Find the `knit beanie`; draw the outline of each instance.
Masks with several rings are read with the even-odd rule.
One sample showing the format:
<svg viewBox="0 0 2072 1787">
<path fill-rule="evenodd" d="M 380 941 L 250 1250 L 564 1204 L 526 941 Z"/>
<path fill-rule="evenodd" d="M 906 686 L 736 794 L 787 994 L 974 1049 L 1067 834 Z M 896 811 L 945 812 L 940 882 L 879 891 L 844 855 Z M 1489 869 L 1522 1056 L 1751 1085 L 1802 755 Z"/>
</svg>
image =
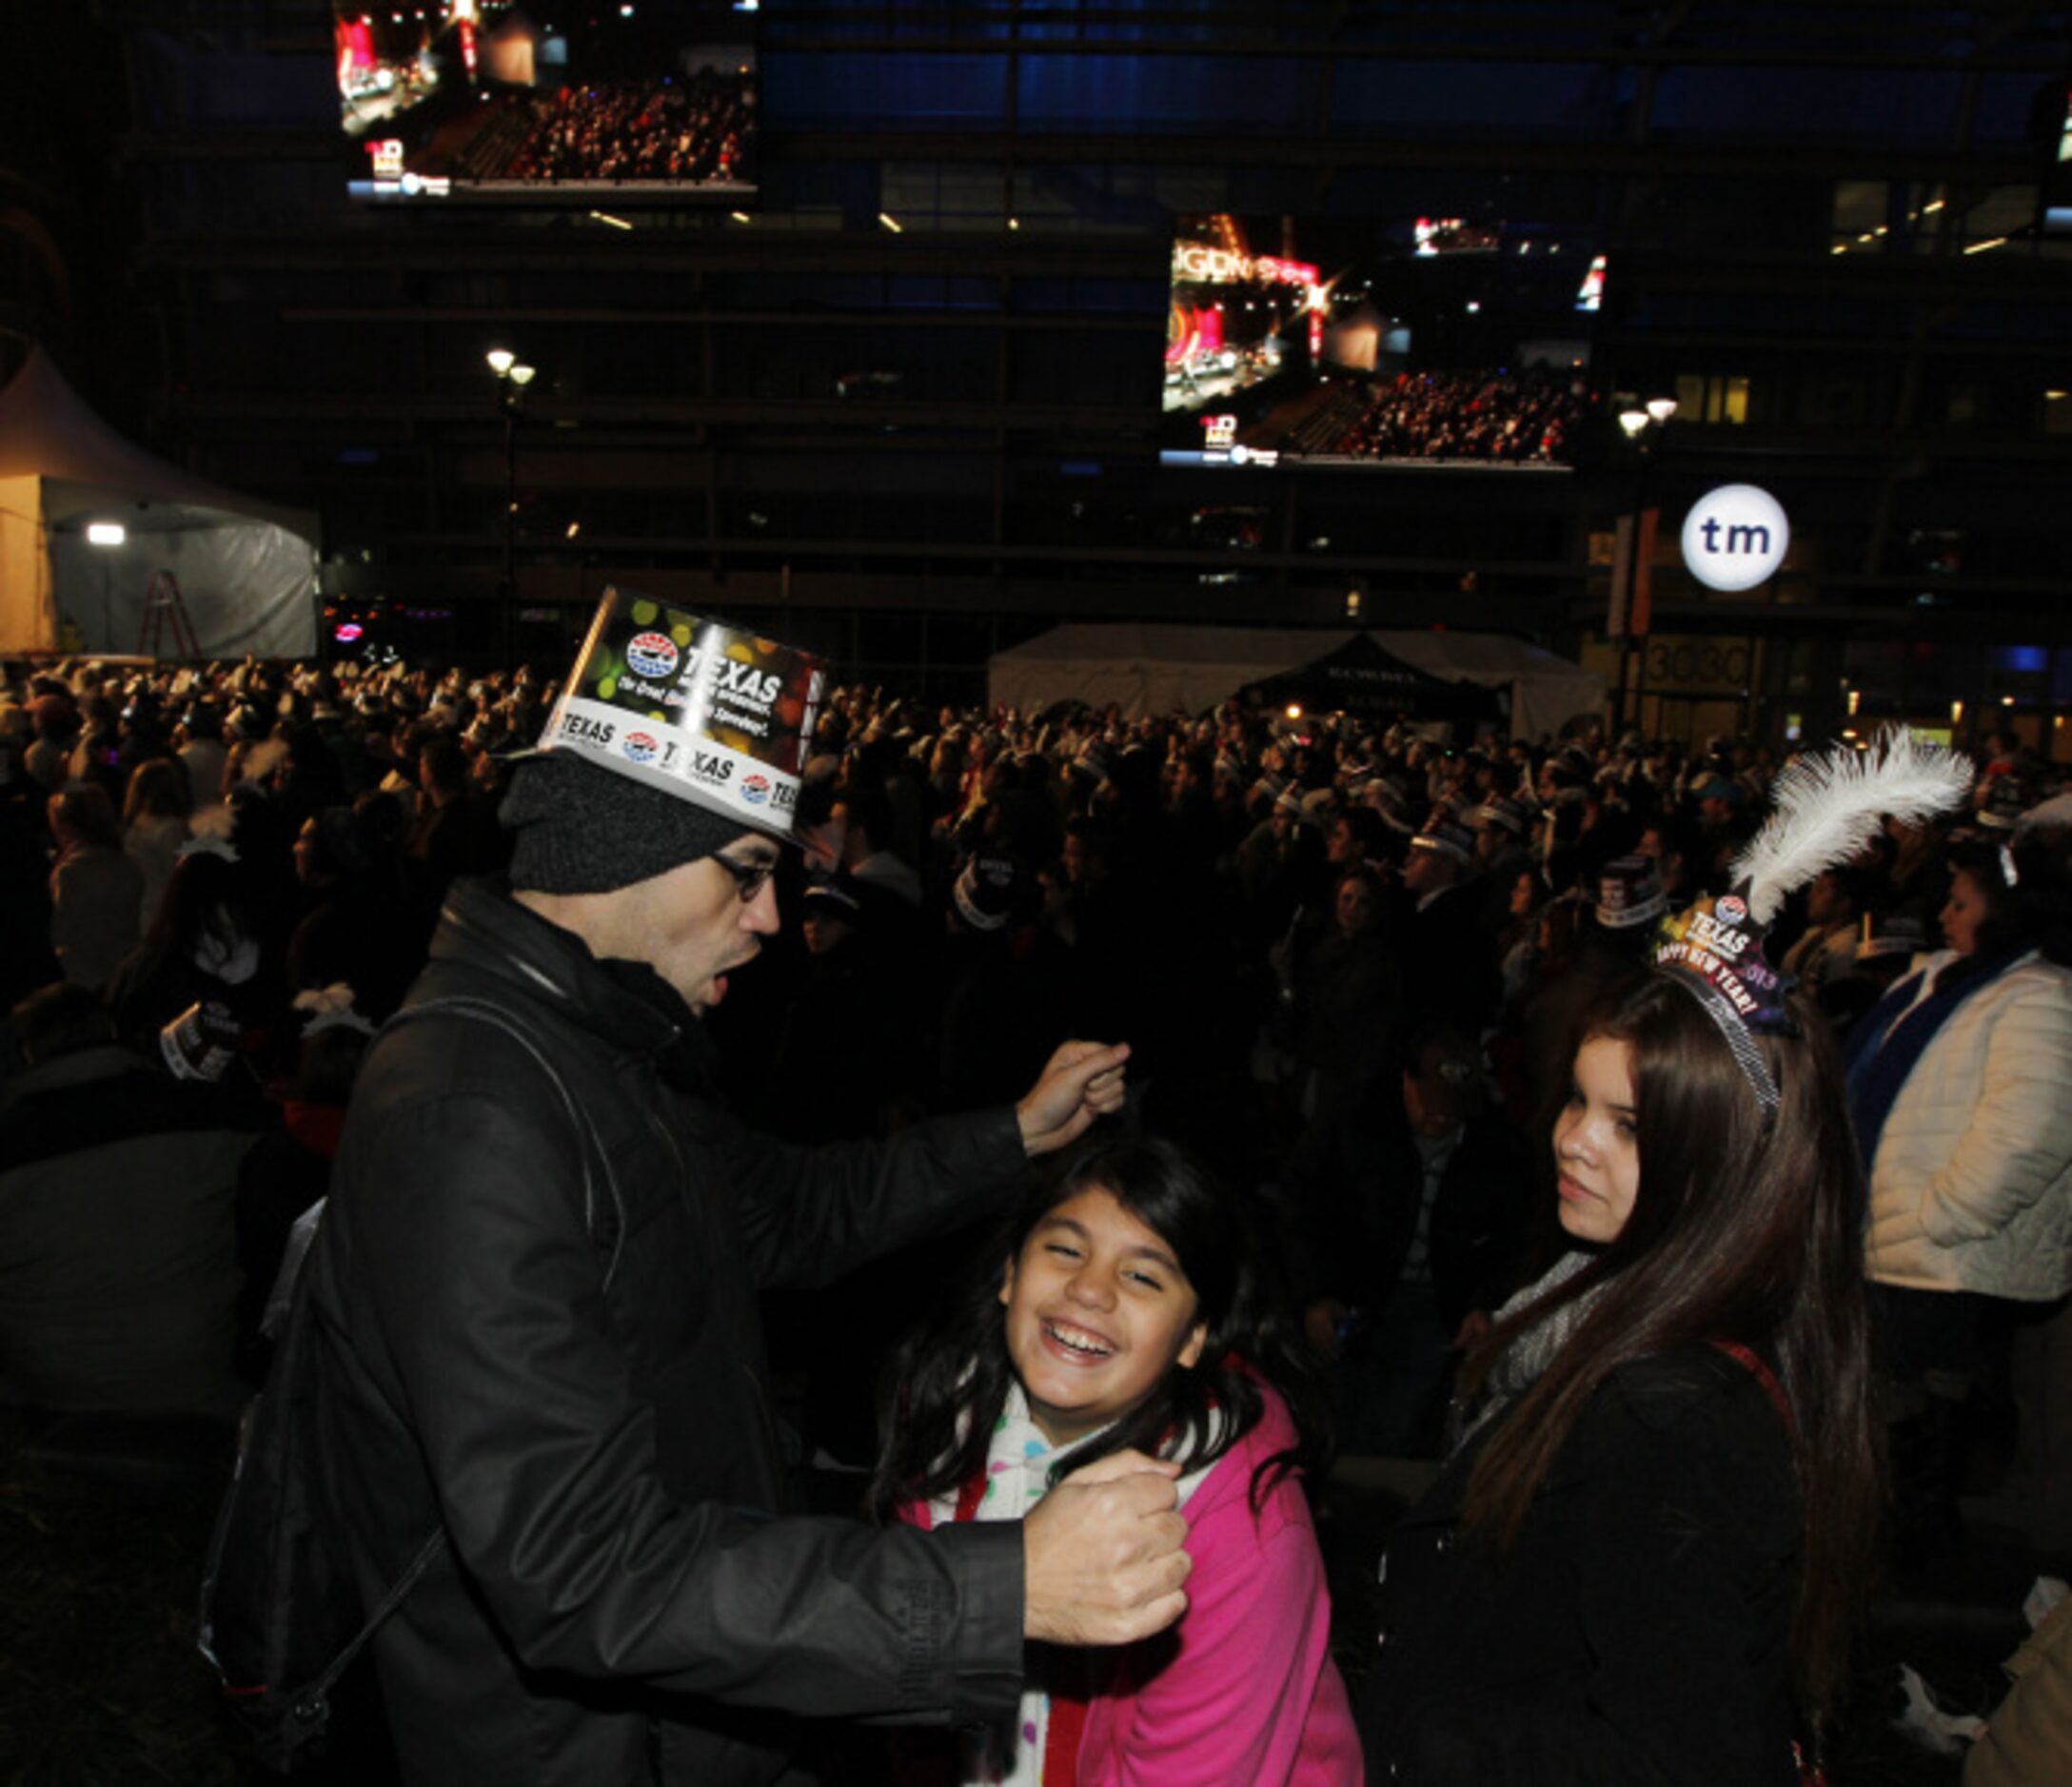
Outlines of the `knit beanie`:
<svg viewBox="0 0 2072 1787">
<path fill-rule="evenodd" d="M 501 823 L 514 835 L 510 879 L 513 890 L 563 895 L 608 893 L 712 854 L 751 830 L 743 822 L 564 752 L 550 752 L 520 759 L 499 815 Z"/>
</svg>

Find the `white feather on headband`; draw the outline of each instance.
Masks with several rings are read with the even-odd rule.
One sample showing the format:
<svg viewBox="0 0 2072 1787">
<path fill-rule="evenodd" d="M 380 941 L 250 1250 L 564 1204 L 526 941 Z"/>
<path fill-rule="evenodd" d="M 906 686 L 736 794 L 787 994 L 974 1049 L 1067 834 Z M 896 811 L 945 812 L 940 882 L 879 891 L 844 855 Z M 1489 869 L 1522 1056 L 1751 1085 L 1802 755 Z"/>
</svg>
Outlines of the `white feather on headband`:
<svg viewBox="0 0 2072 1787">
<path fill-rule="evenodd" d="M 1772 788 L 1774 814 L 1729 868 L 1729 882 L 1745 893 L 1752 921 L 1765 927 L 1773 920 L 1786 896 L 1828 869 L 1854 856 L 1878 831 L 1886 815 L 1913 824 L 1964 804 L 1976 774 L 1970 759 L 1896 727 L 1862 754 L 1847 746 L 1794 762 L 1778 776 Z"/>
</svg>

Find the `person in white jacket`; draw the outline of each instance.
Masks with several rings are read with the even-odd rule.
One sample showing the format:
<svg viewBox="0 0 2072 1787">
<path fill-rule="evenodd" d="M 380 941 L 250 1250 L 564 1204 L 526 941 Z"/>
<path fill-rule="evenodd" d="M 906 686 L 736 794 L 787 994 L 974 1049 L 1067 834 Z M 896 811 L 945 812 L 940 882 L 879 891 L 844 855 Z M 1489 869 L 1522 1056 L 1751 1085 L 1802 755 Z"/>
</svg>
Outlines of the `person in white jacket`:
<svg viewBox="0 0 2072 1787">
<path fill-rule="evenodd" d="M 2072 971 L 2060 962 L 2068 902 L 2064 866 L 2046 847 L 2027 843 L 2009 851 L 1986 844 L 1954 854 L 1952 892 L 1941 916 L 1946 948 L 1924 956 L 1849 1034 L 1849 1102 L 1870 1186 L 1866 1264 L 1894 1393 L 1894 1462 L 1902 1557 L 1932 1555 L 1957 1536 L 1956 1499 L 1964 1459 L 1963 1405 L 2006 1337 L 2017 1306 L 2051 1303 L 2072 1287 Z"/>
</svg>

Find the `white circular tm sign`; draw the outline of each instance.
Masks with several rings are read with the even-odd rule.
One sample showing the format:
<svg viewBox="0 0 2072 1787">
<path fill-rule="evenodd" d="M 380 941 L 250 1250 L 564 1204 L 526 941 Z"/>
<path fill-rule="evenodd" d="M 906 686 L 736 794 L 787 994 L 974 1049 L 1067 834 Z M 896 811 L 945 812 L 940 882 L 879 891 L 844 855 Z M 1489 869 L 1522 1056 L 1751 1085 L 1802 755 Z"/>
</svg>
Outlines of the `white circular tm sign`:
<svg viewBox="0 0 2072 1787">
<path fill-rule="evenodd" d="M 1766 490 L 1747 484 L 1731 484 L 1714 488 L 1691 507 L 1683 525 L 1681 542 L 1685 564 L 1699 581 L 1718 591 L 1736 592 L 1754 588 L 1772 576 L 1784 560 L 1789 541 L 1789 526 L 1783 507 Z"/>
</svg>

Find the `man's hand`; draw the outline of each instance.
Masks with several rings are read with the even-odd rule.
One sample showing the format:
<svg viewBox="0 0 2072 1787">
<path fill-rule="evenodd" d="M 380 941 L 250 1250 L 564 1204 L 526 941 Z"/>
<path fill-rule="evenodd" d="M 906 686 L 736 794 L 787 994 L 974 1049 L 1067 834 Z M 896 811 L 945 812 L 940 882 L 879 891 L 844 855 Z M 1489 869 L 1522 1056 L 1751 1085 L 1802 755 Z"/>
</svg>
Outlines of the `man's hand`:
<svg viewBox="0 0 2072 1787">
<path fill-rule="evenodd" d="M 1125 1450 L 1071 1474 L 1048 1493 L 1023 1523 L 1025 1638 L 1065 1645 L 1126 1644 L 1162 1630 L 1179 1618 L 1188 1603 L 1182 1588 L 1192 1563 L 1182 1546 L 1188 1526 L 1176 1510 L 1175 1465 Z"/>
<path fill-rule="evenodd" d="M 1124 1070 L 1130 1046 L 1074 1041 L 1062 1044 L 1050 1059 L 1036 1084 L 1015 1108 L 1025 1151 L 1031 1158 L 1062 1148 L 1082 1134 L 1096 1119 L 1121 1110 L 1125 1098 Z"/>
</svg>

